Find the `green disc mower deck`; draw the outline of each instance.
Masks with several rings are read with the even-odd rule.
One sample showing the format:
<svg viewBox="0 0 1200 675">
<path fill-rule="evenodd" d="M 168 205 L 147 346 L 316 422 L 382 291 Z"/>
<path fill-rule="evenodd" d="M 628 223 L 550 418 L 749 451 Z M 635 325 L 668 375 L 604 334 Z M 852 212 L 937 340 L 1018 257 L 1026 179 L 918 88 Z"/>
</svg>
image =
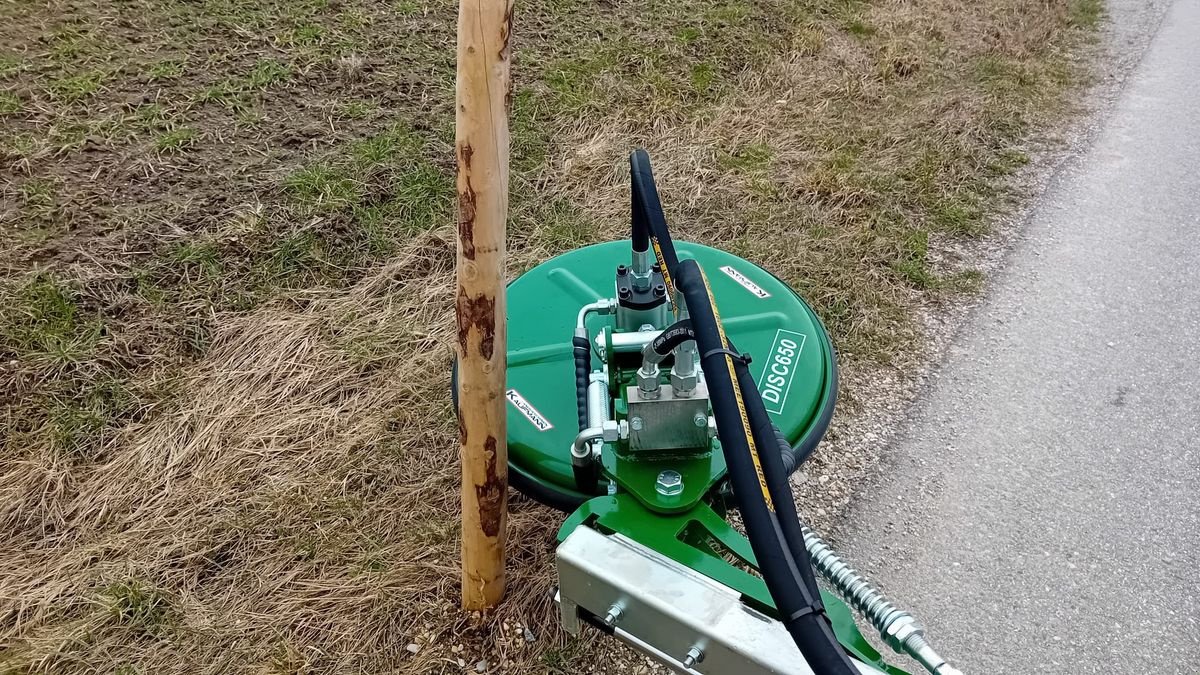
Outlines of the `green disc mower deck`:
<svg viewBox="0 0 1200 675">
<path fill-rule="evenodd" d="M 619 264 L 629 264 L 629 241 L 618 241 L 581 248 L 554 258 L 526 272 L 510 284 L 508 291 L 508 441 L 510 470 L 515 486 L 549 504 L 569 510 L 596 494 L 582 494 L 576 488 L 570 460 L 570 446 L 579 430 L 571 340 L 578 312 L 583 305 L 614 296 L 614 271 Z M 816 444 L 826 430 L 836 394 L 836 363 L 829 339 L 815 314 L 786 284 L 755 264 L 728 253 L 702 245 L 677 242 L 679 257 L 695 259 L 706 272 L 730 340 L 739 351 L 754 358 L 750 367 L 773 421 L 794 446 Z M 713 452 L 709 470 L 713 483 L 725 473 L 721 452 Z M 592 336 L 605 317 L 593 317 L 589 326 Z M 597 494 L 604 494 L 608 485 L 601 479 Z M 593 365 L 599 363 L 600 350 L 593 349 Z"/>
</svg>

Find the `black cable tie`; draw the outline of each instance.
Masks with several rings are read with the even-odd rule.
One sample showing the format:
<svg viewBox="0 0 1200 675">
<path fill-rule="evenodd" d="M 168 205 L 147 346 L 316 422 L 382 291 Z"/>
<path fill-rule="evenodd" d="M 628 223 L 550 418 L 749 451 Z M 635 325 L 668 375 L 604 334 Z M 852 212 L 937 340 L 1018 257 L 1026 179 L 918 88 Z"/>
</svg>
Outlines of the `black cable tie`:
<svg viewBox="0 0 1200 675">
<path fill-rule="evenodd" d="M 821 615 L 826 615 L 826 611 L 824 607 L 816 607 L 810 605 L 798 610 L 790 615 L 787 620 L 789 622 L 797 620 L 812 614 Z"/>
<path fill-rule="evenodd" d="M 701 360 L 705 359 L 715 354 L 723 354 L 744 365 L 751 363 L 749 356 L 745 356 L 737 353 L 729 349 L 723 348 L 717 348 L 708 351 L 701 355 Z"/>
</svg>

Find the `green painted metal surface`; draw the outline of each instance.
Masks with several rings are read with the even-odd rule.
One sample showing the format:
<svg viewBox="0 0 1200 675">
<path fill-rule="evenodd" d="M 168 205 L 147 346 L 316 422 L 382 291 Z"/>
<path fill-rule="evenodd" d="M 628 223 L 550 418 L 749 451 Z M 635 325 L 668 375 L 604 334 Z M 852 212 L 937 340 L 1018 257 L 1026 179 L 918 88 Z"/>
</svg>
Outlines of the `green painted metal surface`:
<svg viewBox="0 0 1200 675">
<path fill-rule="evenodd" d="M 619 533 L 741 593 L 746 602 L 773 616 L 776 608 L 760 575 L 749 542 L 725 521 L 714 488 L 727 471 L 718 440 L 706 447 L 665 451 L 631 451 L 625 443 L 606 444 L 601 455 L 604 478 L 597 490 L 603 495 L 614 482 L 613 493 L 603 496 L 578 494 L 570 462 L 570 446 L 579 429 L 571 339 L 580 307 L 614 295 L 614 268 L 629 263 L 629 242 L 620 241 L 586 247 L 551 259 L 520 276 L 508 287 L 508 438 L 510 470 L 553 491 L 587 499 L 566 521 L 559 532 L 560 541 L 581 524 L 606 533 Z M 788 286 L 763 269 L 732 254 L 698 244 L 676 243 L 680 258 L 694 258 L 706 273 L 727 334 L 738 350 L 753 357 L 751 369 L 773 421 L 793 444 L 825 431 L 819 415 L 830 408 L 835 391 L 834 356 L 822 326 L 809 307 Z M 891 675 L 907 674 L 886 664 L 860 633 L 849 610 L 837 597 L 822 593 L 837 637 L 849 653 Z M 636 384 L 633 374 L 640 360 L 636 354 L 614 355 L 609 342 L 603 350 L 609 369 L 615 419 L 627 418 L 626 387 Z M 673 469 L 683 476 L 683 492 L 665 497 L 655 490 L 656 477 L 663 469 Z M 611 317 L 592 317 L 588 327 L 592 338 L 614 323 Z M 593 351 L 593 369 L 601 365 L 600 347 Z M 662 385 L 671 386 L 665 372 Z"/>
<path fill-rule="evenodd" d="M 614 295 L 615 266 L 629 263 L 629 242 L 619 241 L 586 247 L 555 257 L 520 276 L 508 287 L 508 399 L 508 443 L 511 470 L 565 493 L 576 494 L 568 449 L 578 430 L 571 339 L 578 311 L 585 304 Z M 785 284 L 765 270 L 737 256 L 702 245 L 682 242 L 676 244 L 680 257 L 696 259 L 707 274 L 728 335 L 739 350 L 754 357 L 751 367 L 773 420 L 794 444 L 813 430 L 814 420 L 833 395 L 833 359 L 823 329 L 810 308 Z M 696 502 L 725 471 L 724 460 L 719 450 L 705 457 L 697 457 L 675 468 L 692 476 L 685 480 L 686 497 L 672 503 L 657 502 L 657 509 L 679 511 Z M 647 506 L 656 507 L 652 481 L 660 468 L 649 463 L 621 461 L 608 449 L 603 462 L 607 473 L 617 472 L 629 490 L 635 491 Z M 593 317 L 588 325 L 593 337 L 612 320 L 608 317 Z M 602 480 L 598 493 L 603 494 L 607 486 Z M 599 354 L 593 354 L 593 365 L 599 362 Z"/>
<path fill-rule="evenodd" d="M 561 543 L 577 526 L 590 527 L 605 534 L 619 533 L 742 594 L 747 603 L 772 616 L 776 616 L 775 607 L 764 582 L 757 574 L 756 560 L 748 541 L 725 521 L 722 515 L 706 504 L 700 504 L 685 513 L 674 515 L 650 512 L 628 494 L 593 498 L 569 516 L 560 529 L 557 537 Z M 905 671 L 885 663 L 879 653 L 860 632 L 849 607 L 836 596 L 823 590 L 822 596 L 837 639 L 851 655 L 891 675 L 909 675 Z"/>
</svg>

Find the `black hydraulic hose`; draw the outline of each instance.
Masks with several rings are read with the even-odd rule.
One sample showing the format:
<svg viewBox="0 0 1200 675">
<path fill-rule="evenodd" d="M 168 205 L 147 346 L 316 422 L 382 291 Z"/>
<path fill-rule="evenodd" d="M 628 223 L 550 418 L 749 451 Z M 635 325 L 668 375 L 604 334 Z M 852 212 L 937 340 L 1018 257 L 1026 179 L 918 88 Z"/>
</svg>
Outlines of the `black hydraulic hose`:
<svg viewBox="0 0 1200 675">
<path fill-rule="evenodd" d="M 630 155 L 633 235 L 634 239 L 634 250 L 637 250 L 639 232 L 645 232 L 654 248 L 655 254 L 667 288 L 667 297 L 673 302 L 675 286 L 672 276 L 679 260 L 667 228 L 667 224 L 655 182 L 648 154 L 642 149 L 637 149 Z"/>
<path fill-rule="evenodd" d="M 641 166 L 649 167 L 649 160 L 648 155 L 642 148 L 633 152 L 630 157 L 631 179 L 631 223 L 632 229 L 631 238 L 633 251 L 638 253 L 648 251 L 650 243 L 650 232 L 646 217 L 646 213 L 642 205 L 642 189 L 637 178 Z"/>
<path fill-rule="evenodd" d="M 817 643 L 832 641 L 836 644 L 836 637 L 824 610 L 809 556 L 804 541 L 803 529 L 799 521 L 785 469 L 784 455 L 790 455 L 790 446 L 770 420 L 758 390 L 743 360 L 735 360 L 735 370 L 754 438 L 762 445 L 769 445 L 772 441 L 781 449 L 781 453 L 763 452 L 764 469 L 769 491 L 776 506 L 781 527 L 788 546 L 799 565 L 807 586 L 816 599 L 820 611 L 815 611 L 796 619 L 800 633 L 810 636 L 824 635 L 816 639 Z M 847 661 L 839 646 L 837 656 L 826 651 L 827 666 L 838 672 L 838 661 Z M 809 660 L 817 673 L 822 672 Z"/>
<path fill-rule="evenodd" d="M 837 640 L 826 617 L 802 538 L 798 553 L 785 533 L 791 527 L 782 522 L 784 514 L 791 514 L 792 523 L 799 530 L 790 493 L 783 495 L 777 491 L 779 480 L 786 486 L 781 458 L 775 454 L 775 441 L 765 446 L 769 451 L 759 454 L 760 439 L 756 441 L 744 391 L 738 384 L 737 359 L 729 347 L 703 273 L 693 260 L 680 262 L 675 270 L 678 286 L 687 303 L 704 371 L 735 498 L 760 569 L 782 621 L 815 675 L 858 675 Z M 784 501 L 791 506 L 780 513 L 777 506 Z M 756 389 L 750 398 L 759 400 Z"/>
<path fill-rule="evenodd" d="M 676 347 L 689 340 L 694 340 L 694 333 L 690 319 L 682 319 L 664 330 L 647 345 L 649 350 L 653 355 L 650 360 L 655 363 L 659 363 L 672 353 Z M 643 355 L 650 356 L 647 352 L 643 350 Z"/>
<path fill-rule="evenodd" d="M 787 477 L 785 456 L 791 457 L 791 448 L 777 428 L 770 420 L 758 390 L 744 361 L 739 359 L 734 361 L 734 368 L 743 398 L 746 413 L 753 437 L 758 444 L 765 448 L 778 447 L 780 452 L 763 452 L 763 470 L 767 483 L 767 487 L 775 504 L 785 537 L 794 557 L 803 563 L 801 570 L 805 583 L 820 603 L 819 591 L 803 539 L 803 534 Z"/>
</svg>

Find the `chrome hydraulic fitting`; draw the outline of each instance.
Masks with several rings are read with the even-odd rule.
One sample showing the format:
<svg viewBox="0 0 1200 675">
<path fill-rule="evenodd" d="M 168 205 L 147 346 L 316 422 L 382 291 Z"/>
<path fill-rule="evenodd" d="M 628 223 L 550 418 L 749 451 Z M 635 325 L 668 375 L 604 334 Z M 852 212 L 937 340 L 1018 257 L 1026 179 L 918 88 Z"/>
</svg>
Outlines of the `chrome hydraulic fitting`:
<svg viewBox="0 0 1200 675">
<path fill-rule="evenodd" d="M 644 362 L 642 366 L 637 370 L 637 383 L 640 396 L 644 399 L 658 399 L 660 395 L 660 370 L 656 363 Z"/>
</svg>

